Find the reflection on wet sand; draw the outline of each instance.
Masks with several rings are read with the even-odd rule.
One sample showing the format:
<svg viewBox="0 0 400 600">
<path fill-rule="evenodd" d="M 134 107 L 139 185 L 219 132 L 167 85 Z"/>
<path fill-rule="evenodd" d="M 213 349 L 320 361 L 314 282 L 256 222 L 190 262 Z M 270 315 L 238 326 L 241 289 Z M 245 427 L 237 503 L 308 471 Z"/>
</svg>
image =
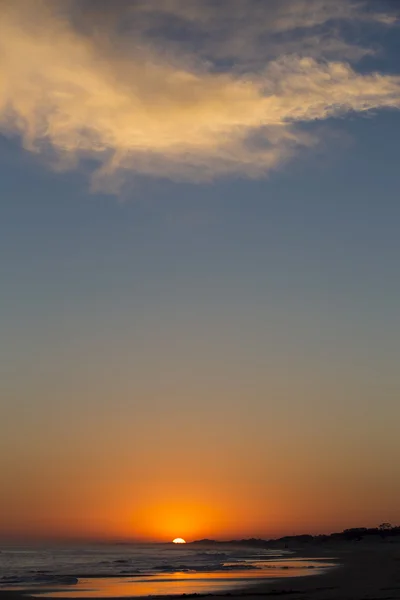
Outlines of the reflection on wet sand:
<svg viewBox="0 0 400 600">
<path fill-rule="evenodd" d="M 316 561 L 294 560 L 285 560 L 259 563 L 256 569 L 252 570 L 201 573 L 189 572 L 177 572 L 152 576 L 100 578 L 92 578 L 80 579 L 76 585 L 65 588 L 38 588 L 31 594 L 54 598 L 109 598 L 185 594 L 219 592 L 234 589 L 247 588 L 251 585 L 260 583 L 263 579 L 286 578 L 296 577 L 320 573 L 334 565 L 334 563 Z"/>
</svg>

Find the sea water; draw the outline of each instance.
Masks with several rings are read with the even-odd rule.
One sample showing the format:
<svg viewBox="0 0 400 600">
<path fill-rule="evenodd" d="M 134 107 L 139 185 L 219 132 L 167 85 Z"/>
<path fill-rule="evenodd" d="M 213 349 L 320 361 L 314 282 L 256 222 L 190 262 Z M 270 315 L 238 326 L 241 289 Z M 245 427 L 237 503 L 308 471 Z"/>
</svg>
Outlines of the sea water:
<svg viewBox="0 0 400 600">
<path fill-rule="evenodd" d="M 209 593 L 245 587 L 265 579 L 307 575 L 319 573 L 333 565 L 328 561 L 312 560 L 295 557 L 287 550 L 273 550 L 241 546 L 214 544 L 210 545 L 190 544 L 183 545 L 165 544 L 94 544 L 96 545 L 10 546 L 0 547 L 0 589 L 16 589 L 29 590 L 31 594 L 50 595 L 54 597 L 112 597 Z"/>
</svg>

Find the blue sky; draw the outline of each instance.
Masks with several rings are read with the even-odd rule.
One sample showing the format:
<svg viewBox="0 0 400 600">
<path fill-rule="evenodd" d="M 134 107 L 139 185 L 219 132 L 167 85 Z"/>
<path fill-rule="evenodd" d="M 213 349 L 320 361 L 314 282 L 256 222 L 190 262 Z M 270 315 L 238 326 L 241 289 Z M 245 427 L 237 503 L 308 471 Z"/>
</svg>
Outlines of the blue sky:
<svg viewBox="0 0 400 600">
<path fill-rule="evenodd" d="M 60 508 L 54 518 L 65 522 L 65 483 L 69 477 L 81 477 L 79 460 L 87 465 L 88 499 L 96 494 L 101 481 L 126 494 L 124 475 L 133 467 L 132 502 L 151 503 L 154 496 L 170 495 L 160 464 L 179 465 L 181 447 L 168 441 L 176 430 L 190 447 L 176 481 L 190 489 L 190 465 L 194 465 L 206 490 L 218 490 L 223 500 L 247 486 L 246 508 L 256 515 L 238 533 L 262 534 L 400 520 L 392 464 L 398 454 L 400 327 L 398 160 L 400 77 L 396 63 L 399 36 L 396 4 L 387 2 L 376 12 L 376 3 L 312 2 L 263 3 L 237 2 L 225 30 L 223 4 L 173 2 L 144 9 L 142 3 L 86 3 L 87 15 L 79 2 L 54 4 L 69 17 L 61 22 L 60 13 L 41 2 L 43 24 L 27 24 L 19 3 L 1 3 L 7 26 L 0 52 L 10 51 L 6 81 L 7 103 L 0 104 L 0 270 L 2 283 L 1 322 L 1 435 L 4 451 L 0 463 L 8 489 L 0 529 L 6 533 L 48 531 L 50 526 L 33 501 L 29 510 L 14 499 L 36 497 L 35 480 Z M 275 511 L 275 522 L 264 523 L 260 506 L 267 495 L 285 496 L 288 489 L 298 495 L 298 506 Z M 89 534 L 120 534 L 122 525 L 103 506 Z M 271 478 L 271 451 L 284 440 L 290 455 Z M 128 7 L 138 19 L 131 32 L 135 46 L 120 24 Z M 306 480 L 315 498 L 313 525 L 307 511 Z M 231 536 L 240 512 L 232 512 L 232 522 L 216 530 Z M 361 490 L 370 498 L 358 512 L 353 499 Z M 209 453 L 216 465 L 212 475 L 203 469 Z M 20 63 L 17 54 L 31 48 L 32 58 Z M 146 537 L 158 533 L 131 529 L 128 534 Z M 325 499 L 341 488 L 333 508 Z M 121 96 L 114 97 L 108 69 Z M 16 81 L 19 74 L 29 81 L 30 89 Z M 62 40 L 51 53 L 55 33 Z M 57 476 L 52 472 L 54 460 L 61 465 Z M 81 514 L 89 509 L 75 498 Z M 65 52 L 75 42 L 72 58 Z M 236 18 L 245 23 L 238 33 Z M 38 505 L 48 506 L 39 493 Z"/>
</svg>

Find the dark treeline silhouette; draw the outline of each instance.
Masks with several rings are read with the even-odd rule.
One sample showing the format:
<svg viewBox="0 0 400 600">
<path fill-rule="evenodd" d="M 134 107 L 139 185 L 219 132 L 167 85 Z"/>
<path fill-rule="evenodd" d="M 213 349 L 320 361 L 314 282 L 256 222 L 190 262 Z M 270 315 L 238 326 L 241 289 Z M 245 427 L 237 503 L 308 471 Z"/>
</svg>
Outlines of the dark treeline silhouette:
<svg viewBox="0 0 400 600">
<path fill-rule="evenodd" d="M 333 542 L 355 542 L 373 540 L 373 539 L 388 540 L 398 536 L 398 540 L 400 544 L 400 526 L 393 526 L 389 523 L 383 523 L 377 527 L 373 528 L 360 527 L 347 529 L 341 532 L 328 534 L 311 535 L 307 534 L 297 535 L 265 540 L 265 539 L 254 538 L 237 540 L 222 541 L 206 539 L 190 542 L 193 544 L 200 544 L 204 545 L 217 544 L 234 544 L 247 545 L 253 547 L 262 547 L 277 544 L 281 545 L 298 544 Z"/>
</svg>

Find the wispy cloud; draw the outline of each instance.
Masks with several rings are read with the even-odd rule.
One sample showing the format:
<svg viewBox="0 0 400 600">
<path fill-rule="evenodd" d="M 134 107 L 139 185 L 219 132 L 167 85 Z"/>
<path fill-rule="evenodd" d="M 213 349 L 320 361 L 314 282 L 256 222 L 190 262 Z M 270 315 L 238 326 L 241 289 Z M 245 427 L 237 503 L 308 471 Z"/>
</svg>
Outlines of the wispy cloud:
<svg viewBox="0 0 400 600">
<path fill-rule="evenodd" d="M 20 135 L 25 149 L 54 157 L 65 166 L 74 168 L 82 158 L 94 158 L 100 165 L 94 176 L 94 184 L 103 187 L 130 173 L 192 181 L 208 180 L 226 174 L 240 174 L 252 177 L 263 176 L 286 161 L 301 147 L 309 147 L 318 143 L 318 136 L 305 132 L 302 123 L 387 107 L 400 108 L 400 75 L 357 72 L 354 62 L 372 50 L 348 42 L 338 34 L 339 22 L 347 20 L 373 23 L 377 26 L 394 26 L 396 15 L 372 12 L 366 4 L 335 0 L 289 0 L 272 3 L 234 0 L 214 2 L 189 0 L 125 1 L 48 2 L 44 0 L 2 0 L 0 27 L 0 128 L 4 135 Z M 254 41 L 246 50 L 242 41 L 250 38 Z"/>
</svg>

